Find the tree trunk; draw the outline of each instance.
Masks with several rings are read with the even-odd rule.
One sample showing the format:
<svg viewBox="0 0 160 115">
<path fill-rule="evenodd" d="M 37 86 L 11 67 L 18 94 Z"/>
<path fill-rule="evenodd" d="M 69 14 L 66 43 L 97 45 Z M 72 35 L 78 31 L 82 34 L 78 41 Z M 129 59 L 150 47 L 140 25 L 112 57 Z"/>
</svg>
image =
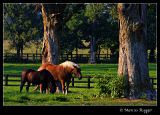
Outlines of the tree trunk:
<svg viewBox="0 0 160 115">
<path fill-rule="evenodd" d="M 45 63 L 58 64 L 59 62 L 59 40 L 57 32 L 58 24 L 59 24 L 56 16 L 58 15 L 54 14 L 48 14 L 48 16 L 43 5 L 42 6 L 41 11 L 42 9 L 42 15 L 44 27 L 44 37 L 43 41 L 42 56 L 42 64 Z"/>
<path fill-rule="evenodd" d="M 98 47 L 98 59 L 100 63 L 100 55 L 101 49 L 99 44 Z"/>
<path fill-rule="evenodd" d="M 153 48 L 150 49 L 149 58 L 149 62 L 153 63 L 154 61 L 155 63 L 155 49 Z"/>
<path fill-rule="evenodd" d="M 20 48 L 17 44 L 16 51 L 17 49 L 17 59 L 19 62 L 20 58 Z"/>
<path fill-rule="evenodd" d="M 20 55 L 22 59 L 23 57 L 23 43 L 24 45 L 23 41 L 20 46 L 20 50 L 21 54 Z"/>
<path fill-rule="evenodd" d="M 118 6 L 119 19 L 120 23 L 119 40 L 119 55 L 118 74 L 120 76 L 124 76 L 125 80 L 125 83 L 124 81 L 126 87 L 125 92 L 125 97 L 127 97 L 131 99 L 136 99 L 146 95 L 148 99 L 152 99 L 153 97 L 153 92 L 152 85 L 149 78 L 148 61 L 147 56 L 146 39 L 147 41 L 146 30 L 146 13 L 147 9 L 146 8 L 146 4 L 123 4 L 119 3 Z"/>
<path fill-rule="evenodd" d="M 96 63 L 96 58 L 95 45 L 95 39 L 92 35 L 91 37 L 90 44 L 90 63 L 92 64 Z"/>
<path fill-rule="evenodd" d="M 78 40 L 77 38 L 76 50 L 76 62 L 78 62 Z"/>
</svg>

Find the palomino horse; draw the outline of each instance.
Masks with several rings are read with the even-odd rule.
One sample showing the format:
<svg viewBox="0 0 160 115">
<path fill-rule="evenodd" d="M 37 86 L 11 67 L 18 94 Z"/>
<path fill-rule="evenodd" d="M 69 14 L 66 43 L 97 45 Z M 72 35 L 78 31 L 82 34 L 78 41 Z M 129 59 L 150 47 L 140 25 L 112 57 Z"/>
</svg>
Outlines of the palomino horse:
<svg viewBox="0 0 160 115">
<path fill-rule="evenodd" d="M 79 79 L 83 79 L 82 78 L 81 70 L 79 65 L 73 62 L 69 61 L 66 61 L 58 65 L 50 64 L 43 64 L 39 67 L 38 71 L 40 71 L 44 69 L 48 70 L 52 75 L 53 76 L 55 81 L 60 81 L 62 88 L 62 92 L 63 94 L 67 94 L 68 92 L 69 85 L 71 81 L 72 75 L 73 74 L 79 78 Z M 66 90 L 65 87 L 65 82 L 66 84 Z"/>
<path fill-rule="evenodd" d="M 21 92 L 25 83 L 27 82 L 26 90 L 28 93 L 29 89 L 31 83 L 35 85 L 43 84 L 42 85 L 40 92 L 43 93 L 43 91 L 47 93 L 46 91 L 48 87 L 50 88 L 50 92 L 53 93 L 56 91 L 56 85 L 54 80 L 51 74 L 48 70 L 44 69 L 40 71 L 36 71 L 32 69 L 29 69 L 22 71 L 21 82 L 20 88 L 20 92 Z"/>
</svg>

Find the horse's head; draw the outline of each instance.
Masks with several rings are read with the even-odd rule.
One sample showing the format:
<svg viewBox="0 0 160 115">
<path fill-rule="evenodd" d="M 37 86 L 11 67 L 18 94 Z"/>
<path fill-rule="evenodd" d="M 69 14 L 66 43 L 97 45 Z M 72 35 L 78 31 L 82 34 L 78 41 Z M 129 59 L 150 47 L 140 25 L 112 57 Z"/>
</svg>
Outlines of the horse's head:
<svg viewBox="0 0 160 115">
<path fill-rule="evenodd" d="M 79 65 L 73 62 L 69 61 L 66 61 L 63 63 L 59 65 L 62 65 L 65 69 L 66 67 L 68 72 L 73 74 L 79 78 L 77 79 L 82 79 L 82 77 L 81 70 Z"/>
<path fill-rule="evenodd" d="M 74 66 L 74 68 L 72 72 L 75 76 L 77 76 L 79 80 L 83 78 L 82 77 L 81 70 L 79 66 L 77 67 L 78 66 Z"/>
</svg>

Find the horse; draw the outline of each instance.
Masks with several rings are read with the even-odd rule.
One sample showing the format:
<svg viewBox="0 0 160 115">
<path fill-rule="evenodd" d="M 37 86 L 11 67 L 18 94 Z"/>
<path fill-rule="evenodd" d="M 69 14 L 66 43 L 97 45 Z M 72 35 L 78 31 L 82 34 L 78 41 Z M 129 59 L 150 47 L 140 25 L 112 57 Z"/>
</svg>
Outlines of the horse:
<svg viewBox="0 0 160 115">
<path fill-rule="evenodd" d="M 37 85 L 42 84 L 41 87 L 40 93 L 46 92 L 47 94 L 48 88 L 47 90 L 48 86 L 50 88 L 50 92 L 53 93 L 56 91 L 56 85 L 52 75 L 48 70 L 44 69 L 40 71 L 36 71 L 32 69 L 26 69 L 28 70 L 23 70 L 22 72 L 21 81 L 20 88 L 20 92 L 22 92 L 23 87 L 26 82 L 27 82 L 26 91 L 29 92 L 29 88 L 31 83 L 34 85 Z"/>
<path fill-rule="evenodd" d="M 69 61 L 66 61 L 58 65 L 51 64 L 47 64 L 47 63 L 41 65 L 38 69 L 38 71 L 40 71 L 44 69 L 48 70 L 52 75 L 54 79 L 56 82 L 60 82 L 61 83 L 62 91 L 63 94 L 67 94 L 68 93 L 69 85 L 71 81 L 72 75 L 73 74 L 78 77 L 79 80 L 83 78 L 82 77 L 81 70 L 79 65 L 73 62 Z M 65 82 L 66 84 L 66 90 L 65 87 Z"/>
</svg>

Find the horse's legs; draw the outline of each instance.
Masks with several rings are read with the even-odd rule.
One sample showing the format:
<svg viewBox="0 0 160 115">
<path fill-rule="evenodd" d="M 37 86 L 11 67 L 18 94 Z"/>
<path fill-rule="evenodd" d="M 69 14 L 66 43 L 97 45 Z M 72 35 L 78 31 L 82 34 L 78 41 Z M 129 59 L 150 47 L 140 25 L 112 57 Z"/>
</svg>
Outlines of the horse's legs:
<svg viewBox="0 0 160 115">
<path fill-rule="evenodd" d="M 67 95 L 69 87 L 70 82 L 66 82 L 66 89 L 65 94 Z"/>
<path fill-rule="evenodd" d="M 65 94 L 65 81 L 63 80 L 61 80 L 62 89 L 62 93 Z"/>
<path fill-rule="evenodd" d="M 37 86 L 32 90 L 35 91 L 38 89 L 39 85 L 35 85 Z"/>
<path fill-rule="evenodd" d="M 43 89 L 41 88 L 43 88 L 43 84 L 38 85 L 40 86 L 40 93 L 43 93 Z"/>
<path fill-rule="evenodd" d="M 21 81 L 20 89 L 20 93 L 21 92 L 25 83 L 25 81 Z"/>
<path fill-rule="evenodd" d="M 52 93 L 55 93 L 56 91 L 56 85 L 55 81 L 52 81 L 51 83 Z"/>
<path fill-rule="evenodd" d="M 52 93 L 53 91 L 53 89 L 52 82 L 48 82 L 47 84 L 46 91 L 48 94 L 49 92 Z"/>
<path fill-rule="evenodd" d="M 61 82 L 57 81 L 55 82 L 56 88 L 56 92 L 59 92 L 57 93 L 62 92 L 62 87 Z"/>
<path fill-rule="evenodd" d="M 29 91 L 30 83 L 30 82 L 28 82 L 26 88 L 27 93 Z"/>
<path fill-rule="evenodd" d="M 48 93 L 46 92 L 47 86 L 48 85 L 44 82 L 43 84 L 42 82 L 42 93 L 45 92 L 43 93 Z"/>
<path fill-rule="evenodd" d="M 45 89 L 47 95 L 49 92 L 50 84 L 49 83 L 47 84 L 46 82 L 46 88 Z"/>
<path fill-rule="evenodd" d="M 56 91 L 56 85 L 55 81 L 51 81 L 49 82 L 47 88 L 48 86 L 48 91 L 50 91 L 50 93 L 55 93 Z"/>
</svg>

